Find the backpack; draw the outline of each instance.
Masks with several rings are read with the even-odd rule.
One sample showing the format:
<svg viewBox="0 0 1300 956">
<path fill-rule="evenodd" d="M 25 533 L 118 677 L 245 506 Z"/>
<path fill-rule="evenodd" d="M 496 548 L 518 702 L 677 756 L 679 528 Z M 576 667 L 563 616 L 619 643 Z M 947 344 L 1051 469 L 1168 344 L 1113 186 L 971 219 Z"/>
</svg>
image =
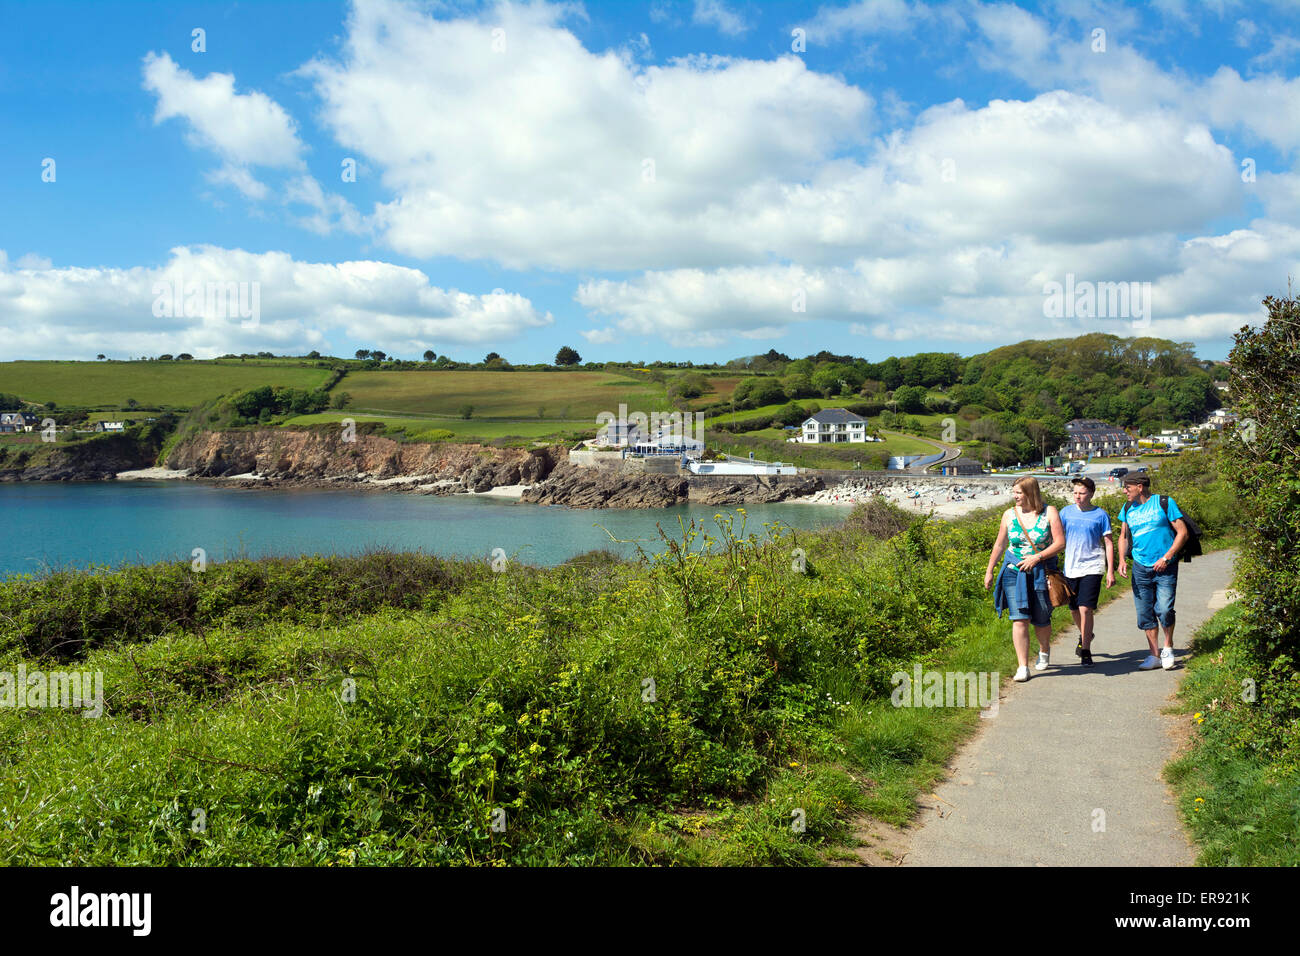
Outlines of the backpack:
<svg viewBox="0 0 1300 956">
<path fill-rule="evenodd" d="M 1194 557 L 1203 555 L 1201 540 L 1202 532 L 1192 518 L 1184 513 L 1182 518 L 1188 530 L 1188 536 L 1176 559 L 1185 562 L 1190 562 Z M 1172 521 L 1169 517 L 1168 510 L 1169 496 L 1160 494 L 1159 499 L 1160 509 L 1172 527 Z M 1131 559 L 1132 555 L 1133 536 L 1131 528 L 1126 538 L 1126 545 L 1125 558 Z M 1126 517 L 1129 506 L 1126 502 L 1119 514 L 1120 523 L 1126 523 Z"/>
</svg>

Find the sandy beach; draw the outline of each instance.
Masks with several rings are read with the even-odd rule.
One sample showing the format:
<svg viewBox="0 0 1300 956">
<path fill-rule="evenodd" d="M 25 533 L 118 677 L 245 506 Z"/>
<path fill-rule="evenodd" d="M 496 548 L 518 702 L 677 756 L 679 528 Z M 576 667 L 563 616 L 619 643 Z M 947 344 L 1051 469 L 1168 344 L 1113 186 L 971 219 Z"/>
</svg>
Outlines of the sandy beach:
<svg viewBox="0 0 1300 956">
<path fill-rule="evenodd" d="M 794 500 L 803 503 L 851 506 L 869 501 L 873 497 L 879 497 L 902 508 L 934 514 L 938 517 L 954 517 L 994 505 L 1009 505 L 1012 501 L 1009 482 L 1006 488 L 987 489 L 962 486 L 959 480 L 949 485 L 913 485 L 903 482 L 891 482 L 883 488 L 868 488 L 865 483 L 849 482 Z"/>
<path fill-rule="evenodd" d="M 467 492 L 464 494 L 487 497 L 493 497 L 517 499 L 521 497 L 523 492 L 531 486 L 523 484 L 518 484 L 514 485 L 497 486 L 485 492 Z"/>
<path fill-rule="evenodd" d="M 175 470 L 164 467 L 152 467 L 148 468 L 117 472 L 116 480 L 142 480 L 179 479 L 188 477 L 189 473 L 188 469 Z"/>
</svg>

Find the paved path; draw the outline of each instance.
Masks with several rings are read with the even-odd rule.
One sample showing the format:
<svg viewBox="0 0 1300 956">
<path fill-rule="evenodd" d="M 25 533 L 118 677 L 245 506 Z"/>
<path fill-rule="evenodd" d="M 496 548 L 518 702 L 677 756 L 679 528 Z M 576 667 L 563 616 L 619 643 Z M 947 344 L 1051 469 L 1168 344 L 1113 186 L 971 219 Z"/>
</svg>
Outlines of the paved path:
<svg viewBox="0 0 1300 956">
<path fill-rule="evenodd" d="M 1052 648 L 1052 666 L 1021 685 L 1004 680 L 996 715 L 981 721 L 980 733 L 953 759 L 950 778 L 920 800 L 923 809 L 903 865 L 1048 866 L 1190 866 L 1196 856 L 1183 832 L 1160 772 L 1175 748 L 1171 732 L 1177 719 L 1161 714 L 1181 680 L 1191 634 L 1225 602 L 1232 575 L 1232 551 L 1223 551 L 1180 565 L 1174 646 L 1179 664 L 1172 671 L 1135 669 L 1148 652 L 1130 594 L 1121 596 L 1098 613 L 1093 644 L 1095 667 L 1082 669 L 1073 653 L 1076 637 L 1072 630 L 1059 636 Z M 1031 655 L 1037 654 L 1036 641 L 1031 637 Z"/>
</svg>

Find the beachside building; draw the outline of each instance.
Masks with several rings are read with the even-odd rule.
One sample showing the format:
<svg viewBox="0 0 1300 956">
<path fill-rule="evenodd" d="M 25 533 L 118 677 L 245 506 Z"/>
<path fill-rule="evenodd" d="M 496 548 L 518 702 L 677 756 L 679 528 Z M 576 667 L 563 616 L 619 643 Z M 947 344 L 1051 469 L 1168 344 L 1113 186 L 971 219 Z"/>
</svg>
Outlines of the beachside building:
<svg viewBox="0 0 1300 956">
<path fill-rule="evenodd" d="M 1066 424 L 1068 439 L 1057 454 L 1070 458 L 1109 457 L 1135 454 L 1139 441 L 1122 429 L 1099 420 L 1089 419 L 1075 419 Z"/>
<path fill-rule="evenodd" d="M 595 444 L 602 446 L 624 448 L 629 448 L 639 442 L 648 440 L 649 436 L 637 423 L 614 420 L 605 425 L 598 433 Z"/>
<path fill-rule="evenodd" d="M 863 442 L 867 440 L 865 419 L 842 408 L 830 408 L 817 412 L 802 423 L 800 443 L 836 443 Z"/>
<path fill-rule="evenodd" d="M 953 461 L 948 462 L 939 467 L 941 475 L 946 476 L 979 475 L 983 473 L 983 467 L 979 461 L 966 457 L 961 457 Z"/>
<path fill-rule="evenodd" d="M 666 430 L 653 439 L 638 439 L 631 447 L 632 452 L 645 456 L 672 455 L 684 455 L 690 458 L 697 458 L 703 455 L 705 447 L 704 442 L 672 430 Z"/>
</svg>

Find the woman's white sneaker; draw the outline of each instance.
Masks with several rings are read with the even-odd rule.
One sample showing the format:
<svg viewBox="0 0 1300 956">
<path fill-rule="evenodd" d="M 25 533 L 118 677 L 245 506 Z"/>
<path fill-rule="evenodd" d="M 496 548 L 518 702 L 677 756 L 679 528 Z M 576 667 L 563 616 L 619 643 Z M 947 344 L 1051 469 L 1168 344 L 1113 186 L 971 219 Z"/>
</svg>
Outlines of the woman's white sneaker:
<svg viewBox="0 0 1300 956">
<path fill-rule="evenodd" d="M 1039 671 L 1046 670 L 1049 666 L 1049 652 L 1040 651 L 1034 668 Z"/>
<path fill-rule="evenodd" d="M 1030 669 L 1026 666 L 1019 666 L 1015 674 L 1013 680 L 1017 682 L 1024 682 L 1029 680 L 1030 676 Z"/>
</svg>

